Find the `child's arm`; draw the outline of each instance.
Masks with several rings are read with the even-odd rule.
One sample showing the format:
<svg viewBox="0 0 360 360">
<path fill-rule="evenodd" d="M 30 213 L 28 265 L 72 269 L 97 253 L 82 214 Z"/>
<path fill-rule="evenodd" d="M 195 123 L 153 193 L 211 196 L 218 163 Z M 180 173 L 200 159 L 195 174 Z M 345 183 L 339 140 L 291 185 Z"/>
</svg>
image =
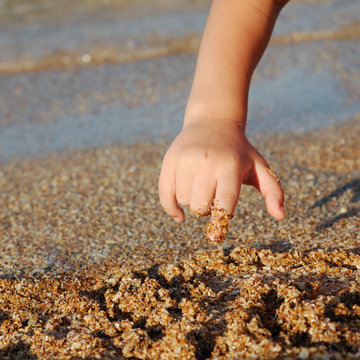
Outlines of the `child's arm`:
<svg viewBox="0 0 360 360">
<path fill-rule="evenodd" d="M 265 160 L 246 139 L 245 134 L 248 94 L 251 76 L 267 45 L 276 19 L 282 7 L 281 2 L 274 0 L 214 0 L 202 41 L 192 88 L 186 110 L 183 128 L 165 155 L 159 181 L 159 191 L 160 201 L 165 211 L 177 221 L 183 221 L 184 213 L 179 204 L 188 207 L 204 215 L 209 213 L 211 204 L 214 199 L 217 206 L 226 210 L 229 214 L 233 213 L 238 199 L 242 183 L 253 185 L 263 194 L 269 214 L 278 219 L 283 219 L 285 215 L 283 207 L 284 195 L 280 184 L 270 170 Z"/>
</svg>

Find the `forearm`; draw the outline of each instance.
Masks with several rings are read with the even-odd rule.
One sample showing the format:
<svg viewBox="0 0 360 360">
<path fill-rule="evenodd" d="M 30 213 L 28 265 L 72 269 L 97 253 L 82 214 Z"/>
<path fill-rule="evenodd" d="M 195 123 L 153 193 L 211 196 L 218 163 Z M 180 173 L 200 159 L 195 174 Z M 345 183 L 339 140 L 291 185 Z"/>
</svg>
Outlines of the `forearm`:
<svg viewBox="0 0 360 360">
<path fill-rule="evenodd" d="M 268 43 L 277 17 L 285 1 L 280 2 L 275 0 L 214 0 L 209 16 L 199 53 L 193 84 L 185 115 L 184 126 L 199 119 L 211 117 L 217 119 L 229 120 L 244 123 L 246 118 L 248 93 L 252 74 Z"/>
</svg>

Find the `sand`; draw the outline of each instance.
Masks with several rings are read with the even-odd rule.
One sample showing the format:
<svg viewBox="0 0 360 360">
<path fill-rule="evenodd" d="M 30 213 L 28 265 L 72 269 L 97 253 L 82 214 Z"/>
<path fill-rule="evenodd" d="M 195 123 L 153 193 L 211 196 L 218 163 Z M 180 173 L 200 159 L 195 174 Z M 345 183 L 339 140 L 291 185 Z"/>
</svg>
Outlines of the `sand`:
<svg viewBox="0 0 360 360">
<path fill-rule="evenodd" d="M 225 244 L 218 246 L 209 245 L 203 234 L 207 218 L 196 218 L 188 212 L 185 224 L 175 224 L 162 210 L 157 199 L 157 179 L 167 142 L 122 145 L 12 161 L 2 164 L 0 171 L 0 263 L 0 359 L 268 359 L 283 358 L 360 359 L 360 224 L 359 220 L 360 192 L 360 128 L 359 117 L 349 122 L 307 133 L 256 136 L 253 140 L 279 176 L 285 189 L 287 218 L 279 224 L 268 216 L 261 198 L 255 190 L 244 186 Z"/>
</svg>

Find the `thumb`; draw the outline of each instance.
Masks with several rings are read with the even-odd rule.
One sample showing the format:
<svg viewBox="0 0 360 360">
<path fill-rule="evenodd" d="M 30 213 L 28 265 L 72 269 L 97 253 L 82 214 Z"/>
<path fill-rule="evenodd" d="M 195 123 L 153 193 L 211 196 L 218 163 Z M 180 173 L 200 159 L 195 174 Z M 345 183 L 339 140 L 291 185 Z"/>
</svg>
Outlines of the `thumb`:
<svg viewBox="0 0 360 360">
<path fill-rule="evenodd" d="M 273 170 L 269 167 L 267 163 L 259 163 L 259 162 L 255 164 L 255 169 L 257 177 L 258 182 L 257 187 L 260 192 L 264 197 L 268 213 L 276 219 L 281 220 L 285 218 L 284 203 L 284 193 L 282 188 L 278 177 Z"/>
</svg>

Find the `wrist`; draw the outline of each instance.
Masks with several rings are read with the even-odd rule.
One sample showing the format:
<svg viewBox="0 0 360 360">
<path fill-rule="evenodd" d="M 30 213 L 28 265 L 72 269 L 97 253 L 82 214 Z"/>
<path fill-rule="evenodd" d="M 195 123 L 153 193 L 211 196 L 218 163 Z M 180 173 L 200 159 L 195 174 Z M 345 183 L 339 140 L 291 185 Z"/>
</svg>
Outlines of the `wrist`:
<svg viewBox="0 0 360 360">
<path fill-rule="evenodd" d="M 235 122 L 236 124 L 241 123 L 245 129 L 247 113 L 248 91 L 248 87 L 246 87 L 241 91 L 233 89 L 229 86 L 225 86 L 221 84 L 209 86 L 204 86 L 205 84 L 197 82 L 194 82 L 187 104 L 184 119 L 184 126 L 196 119 L 216 119 L 219 121 L 224 121 L 226 120 Z"/>
<path fill-rule="evenodd" d="M 219 135 L 223 133 L 226 134 L 232 133 L 233 135 L 237 134 L 245 137 L 245 122 L 240 121 L 239 119 L 233 118 L 216 117 L 211 114 L 204 114 L 200 116 L 194 116 L 185 118 L 182 130 L 186 130 L 194 131 L 195 129 L 199 130 L 203 133 L 205 137 L 211 134 L 215 133 Z"/>
<path fill-rule="evenodd" d="M 186 127 L 196 123 L 219 123 L 226 124 L 230 126 L 234 126 L 235 125 L 245 131 L 246 123 L 247 109 L 246 105 L 240 106 L 237 104 L 234 106 L 221 106 L 221 104 L 215 102 L 215 104 L 210 102 L 199 102 L 195 103 L 189 101 L 188 105 L 187 105 L 185 114 L 183 127 Z"/>
</svg>

